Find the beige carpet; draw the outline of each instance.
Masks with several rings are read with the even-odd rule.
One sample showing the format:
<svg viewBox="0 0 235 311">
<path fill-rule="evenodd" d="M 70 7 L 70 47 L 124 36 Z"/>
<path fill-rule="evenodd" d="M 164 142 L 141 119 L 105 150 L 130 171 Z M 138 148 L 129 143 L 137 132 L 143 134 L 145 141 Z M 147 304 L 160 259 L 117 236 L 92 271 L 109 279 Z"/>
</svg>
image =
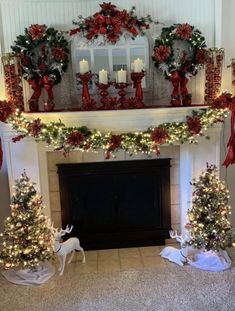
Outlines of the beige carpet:
<svg viewBox="0 0 235 311">
<path fill-rule="evenodd" d="M 177 310 L 182 311 L 235 311 L 235 265 L 228 271 L 218 273 L 201 271 L 188 266 L 182 268 L 172 264 L 160 267 L 136 269 L 124 271 L 110 272 L 96 272 L 84 273 L 74 272 L 73 265 L 80 264 L 75 262 L 71 264 L 62 278 L 57 275 L 45 284 L 38 287 L 17 286 L 9 283 L 1 276 L 0 279 L 0 311 L 7 311 L 98 311 L 173 311 Z"/>
</svg>

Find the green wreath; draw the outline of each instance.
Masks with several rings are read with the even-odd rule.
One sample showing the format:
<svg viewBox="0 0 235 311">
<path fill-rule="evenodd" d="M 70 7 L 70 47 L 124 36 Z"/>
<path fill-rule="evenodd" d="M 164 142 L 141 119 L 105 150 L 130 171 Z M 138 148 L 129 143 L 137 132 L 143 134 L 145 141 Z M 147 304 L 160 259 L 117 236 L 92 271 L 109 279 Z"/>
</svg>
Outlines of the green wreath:
<svg viewBox="0 0 235 311">
<path fill-rule="evenodd" d="M 69 54 L 68 41 L 63 37 L 62 33 L 51 27 L 49 28 L 45 25 L 34 24 L 25 29 L 25 34 L 17 36 L 16 40 L 14 41 L 15 45 L 11 46 L 12 50 L 20 57 L 23 77 L 27 80 L 35 80 L 35 81 L 44 77 L 48 77 L 55 84 L 60 83 L 62 73 L 65 72 L 68 66 L 69 59 L 68 54 Z"/>
<path fill-rule="evenodd" d="M 206 52 L 205 47 L 206 47 L 205 40 L 200 31 L 189 24 L 185 23 L 186 24 L 175 24 L 169 27 L 162 28 L 162 32 L 160 36 L 155 41 L 154 49 L 152 57 L 156 67 L 164 73 L 166 79 L 171 79 L 171 72 L 177 71 L 185 75 L 196 75 L 198 70 L 203 64 L 205 61 Z M 176 40 L 184 41 L 188 43 L 189 47 L 187 51 L 184 50 L 181 55 L 176 55 L 176 51 L 174 49 L 174 44 Z"/>
</svg>

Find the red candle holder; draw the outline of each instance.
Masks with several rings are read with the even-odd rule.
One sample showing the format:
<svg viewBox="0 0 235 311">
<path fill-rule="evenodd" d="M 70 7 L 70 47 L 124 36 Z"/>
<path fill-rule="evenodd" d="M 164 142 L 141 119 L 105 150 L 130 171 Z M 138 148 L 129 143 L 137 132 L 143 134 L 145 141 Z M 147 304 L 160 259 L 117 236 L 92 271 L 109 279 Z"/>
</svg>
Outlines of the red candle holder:
<svg viewBox="0 0 235 311">
<path fill-rule="evenodd" d="M 97 82 L 95 83 L 99 90 L 100 94 L 100 102 L 104 105 L 100 108 L 105 109 L 106 109 L 105 106 L 107 102 L 107 98 L 109 94 L 108 91 L 107 91 L 111 84 L 109 81 L 107 84 L 105 84 Z"/>
<path fill-rule="evenodd" d="M 122 83 L 124 82 L 120 83 L 114 82 L 114 84 L 115 88 L 119 90 L 118 93 L 118 94 L 120 97 L 118 100 L 118 101 L 121 105 L 117 108 L 123 109 L 121 108 L 125 108 L 126 98 L 125 99 L 126 93 L 127 95 L 126 88 L 127 88 L 129 84 L 127 83 Z"/>
<path fill-rule="evenodd" d="M 81 110 L 96 110 L 96 104 L 95 100 L 90 97 L 89 90 L 89 82 L 91 79 L 93 75 L 90 71 L 88 72 L 83 74 L 79 73 L 78 72 L 77 77 L 81 79 L 83 87 L 82 88 L 82 103 Z"/>
<path fill-rule="evenodd" d="M 89 88 L 88 86 L 89 82 L 91 79 L 93 75 L 91 72 L 88 72 L 83 74 L 79 73 L 78 72 L 77 77 L 81 79 L 83 87 L 82 85 L 82 100 L 83 104 L 88 102 L 92 99 L 90 99 Z"/>
<path fill-rule="evenodd" d="M 131 78 L 133 82 L 133 85 L 136 90 L 135 95 L 135 97 L 138 102 L 138 103 L 142 103 L 143 107 L 146 106 L 143 103 L 143 92 L 141 84 L 142 79 L 145 75 L 145 72 L 143 71 L 141 72 L 132 72 L 131 74 Z"/>
</svg>

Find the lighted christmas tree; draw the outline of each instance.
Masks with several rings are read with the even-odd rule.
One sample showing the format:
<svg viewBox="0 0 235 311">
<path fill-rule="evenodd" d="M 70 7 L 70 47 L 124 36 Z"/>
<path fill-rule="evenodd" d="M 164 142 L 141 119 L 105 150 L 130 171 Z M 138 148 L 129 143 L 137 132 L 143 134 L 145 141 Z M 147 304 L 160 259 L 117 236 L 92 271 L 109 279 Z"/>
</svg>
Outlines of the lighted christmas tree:
<svg viewBox="0 0 235 311">
<path fill-rule="evenodd" d="M 206 171 L 201 174 L 198 180 L 194 180 L 191 184 L 195 187 L 193 194 L 192 206 L 188 213 L 188 219 L 189 221 L 186 226 L 191 236 L 191 240 L 189 244 L 197 248 L 202 248 L 206 251 L 211 250 L 217 251 L 224 250 L 227 246 L 231 246 L 233 242 L 233 230 L 231 230 L 231 225 L 228 218 L 230 213 L 230 207 L 228 204 L 229 192 L 226 188 L 224 183 L 220 181 L 217 175 L 217 168 L 213 165 L 207 165 Z"/>
<path fill-rule="evenodd" d="M 50 259 L 53 255 L 52 240 L 52 231 L 48 220 L 42 211 L 44 207 L 42 203 L 42 199 L 35 189 L 33 184 L 27 176 L 24 171 L 19 180 L 15 180 L 14 192 L 11 201 L 11 214 L 5 221 L 5 229 L 3 235 L 3 248 L 0 257 L 0 262 L 7 269 L 18 267 L 29 268 L 35 270 L 40 263 Z"/>
</svg>

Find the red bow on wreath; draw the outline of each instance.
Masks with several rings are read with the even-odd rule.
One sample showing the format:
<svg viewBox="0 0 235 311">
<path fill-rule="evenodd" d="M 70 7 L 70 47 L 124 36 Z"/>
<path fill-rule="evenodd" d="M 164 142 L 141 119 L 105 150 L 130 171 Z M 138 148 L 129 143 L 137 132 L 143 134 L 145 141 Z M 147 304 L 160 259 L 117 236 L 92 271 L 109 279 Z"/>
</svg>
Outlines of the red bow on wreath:
<svg viewBox="0 0 235 311">
<path fill-rule="evenodd" d="M 54 97 L 52 89 L 54 85 L 54 81 L 49 79 L 49 76 L 46 75 L 41 78 L 33 78 L 28 80 L 28 82 L 31 86 L 34 92 L 31 97 L 30 100 L 39 100 L 39 98 L 41 94 L 42 88 L 44 87 L 48 95 L 48 99 L 53 101 Z"/>
<path fill-rule="evenodd" d="M 189 80 L 182 71 L 175 71 L 171 73 L 171 81 L 173 86 L 173 90 L 171 95 L 172 97 L 172 99 L 180 99 L 181 95 L 183 100 L 185 100 L 188 96 L 189 98 L 189 94 L 186 86 Z"/>
</svg>

